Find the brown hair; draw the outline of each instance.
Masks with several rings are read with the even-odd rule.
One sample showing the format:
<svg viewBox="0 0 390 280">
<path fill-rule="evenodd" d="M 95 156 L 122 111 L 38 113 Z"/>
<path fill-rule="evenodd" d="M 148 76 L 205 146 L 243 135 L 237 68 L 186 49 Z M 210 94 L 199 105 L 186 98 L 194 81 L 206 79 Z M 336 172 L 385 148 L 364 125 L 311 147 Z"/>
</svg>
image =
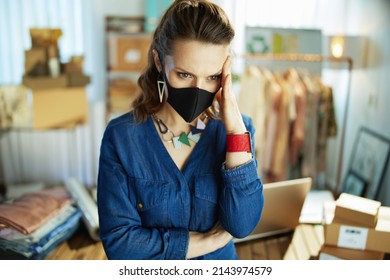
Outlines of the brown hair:
<svg viewBox="0 0 390 280">
<path fill-rule="evenodd" d="M 136 120 L 142 122 L 146 120 L 148 114 L 152 114 L 156 112 L 161 108 L 162 104 L 159 99 L 157 85 L 158 70 L 155 65 L 153 57 L 152 50 L 155 49 L 158 53 L 162 63 L 166 55 L 171 55 L 173 46 L 175 40 L 193 40 L 220 45 L 230 44 L 234 37 L 234 31 L 225 12 L 218 5 L 206 0 L 176 0 L 167 10 L 163 16 L 154 32 L 151 45 L 148 54 L 148 66 L 138 79 L 138 84 L 141 89 L 141 95 L 133 102 L 134 114 Z M 209 117 L 215 118 L 218 111 L 214 103 L 207 111 Z M 164 98 L 166 101 L 166 94 Z"/>
</svg>

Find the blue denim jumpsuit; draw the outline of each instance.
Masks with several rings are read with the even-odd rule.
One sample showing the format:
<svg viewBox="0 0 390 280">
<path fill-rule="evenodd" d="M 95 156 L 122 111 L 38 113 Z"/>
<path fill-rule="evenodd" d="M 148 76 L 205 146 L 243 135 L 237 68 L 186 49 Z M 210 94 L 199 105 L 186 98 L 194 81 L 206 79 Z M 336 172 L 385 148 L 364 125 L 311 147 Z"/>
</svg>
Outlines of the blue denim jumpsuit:
<svg viewBox="0 0 390 280">
<path fill-rule="evenodd" d="M 219 220 L 224 229 L 236 238 L 243 238 L 251 233 L 260 220 L 264 200 L 262 183 L 257 173 L 257 163 L 254 156 L 249 162 L 233 169 L 226 170 L 224 164 L 226 153 L 226 131 L 221 121 L 210 119 L 206 127 L 183 169 L 179 170 L 167 151 L 149 115 L 146 122 L 136 124 L 131 111 L 113 120 L 108 124 L 102 140 L 99 164 L 98 187 L 99 232 L 106 253 L 109 259 L 186 259 L 190 231 L 206 232 Z M 196 259 L 238 259 L 232 240 L 221 249 Z M 253 139 L 254 129 L 251 119 L 243 115 L 244 122 Z M 251 148 L 254 152 L 254 142 Z"/>
</svg>

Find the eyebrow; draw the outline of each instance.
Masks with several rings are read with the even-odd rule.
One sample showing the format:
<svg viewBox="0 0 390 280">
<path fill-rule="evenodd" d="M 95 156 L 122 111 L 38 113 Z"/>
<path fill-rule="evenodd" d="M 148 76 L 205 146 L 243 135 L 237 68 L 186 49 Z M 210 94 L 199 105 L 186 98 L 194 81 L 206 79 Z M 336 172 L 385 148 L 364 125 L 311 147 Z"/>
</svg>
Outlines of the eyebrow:
<svg viewBox="0 0 390 280">
<path fill-rule="evenodd" d="M 189 71 L 183 69 L 179 67 L 175 67 L 175 70 L 179 72 L 187 73 L 193 76 L 197 76 Z M 216 73 L 211 75 L 208 75 L 208 77 L 214 76 L 218 76 L 222 74 L 222 69 L 220 70 Z"/>
</svg>

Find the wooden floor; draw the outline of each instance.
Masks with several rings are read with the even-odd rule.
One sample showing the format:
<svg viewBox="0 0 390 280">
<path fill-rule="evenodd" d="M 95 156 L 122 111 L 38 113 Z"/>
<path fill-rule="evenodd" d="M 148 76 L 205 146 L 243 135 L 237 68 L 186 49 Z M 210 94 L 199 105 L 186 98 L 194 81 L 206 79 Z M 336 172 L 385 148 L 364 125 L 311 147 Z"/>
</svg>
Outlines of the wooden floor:
<svg viewBox="0 0 390 280">
<path fill-rule="evenodd" d="M 52 252 L 46 259 L 49 260 L 106 260 L 107 258 L 103 248 L 101 242 L 96 242 L 92 240 L 84 229 L 80 229 L 74 236 L 67 241 L 63 243 Z M 275 237 L 259 239 L 245 242 L 236 243 L 236 248 L 240 259 L 245 260 L 281 260 L 291 240 L 291 234 L 288 234 Z"/>
<path fill-rule="evenodd" d="M 88 235 L 85 229 L 81 228 L 80 230 L 73 235 L 70 239 L 63 243 L 54 250 L 46 259 L 49 260 L 106 260 L 107 258 L 103 248 L 101 242 L 96 242 L 91 239 Z"/>
</svg>

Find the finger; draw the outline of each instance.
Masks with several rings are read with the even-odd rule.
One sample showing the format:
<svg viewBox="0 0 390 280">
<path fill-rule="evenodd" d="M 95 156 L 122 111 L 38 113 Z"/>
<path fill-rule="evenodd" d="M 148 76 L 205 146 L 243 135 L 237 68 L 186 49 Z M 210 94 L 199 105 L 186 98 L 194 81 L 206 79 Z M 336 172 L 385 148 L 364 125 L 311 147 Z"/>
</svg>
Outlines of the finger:
<svg viewBox="0 0 390 280">
<path fill-rule="evenodd" d="M 222 74 L 223 82 L 225 82 L 228 77 L 231 73 L 231 58 L 232 57 L 228 56 L 224 63 L 222 70 L 223 76 Z"/>
<path fill-rule="evenodd" d="M 232 59 L 230 55 L 229 55 L 225 61 L 224 65 L 223 66 L 223 71 L 224 75 L 229 74 L 230 74 L 231 70 L 231 65 Z"/>
<path fill-rule="evenodd" d="M 222 92 L 221 96 L 224 101 L 224 102 L 229 101 L 230 103 L 232 99 L 233 101 L 233 96 L 232 83 L 231 74 L 230 74 L 226 76 L 223 85 Z"/>
<path fill-rule="evenodd" d="M 222 83 L 223 95 L 229 95 L 231 91 L 231 86 L 232 82 L 231 75 L 231 62 L 232 60 L 230 56 L 228 56 L 223 66 L 222 72 L 223 70 L 222 80 L 223 78 Z"/>
<path fill-rule="evenodd" d="M 219 105 L 223 104 L 221 103 L 222 101 L 222 89 L 221 89 L 216 93 L 215 98 L 218 100 L 216 101 L 220 104 Z"/>
</svg>

